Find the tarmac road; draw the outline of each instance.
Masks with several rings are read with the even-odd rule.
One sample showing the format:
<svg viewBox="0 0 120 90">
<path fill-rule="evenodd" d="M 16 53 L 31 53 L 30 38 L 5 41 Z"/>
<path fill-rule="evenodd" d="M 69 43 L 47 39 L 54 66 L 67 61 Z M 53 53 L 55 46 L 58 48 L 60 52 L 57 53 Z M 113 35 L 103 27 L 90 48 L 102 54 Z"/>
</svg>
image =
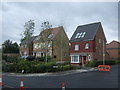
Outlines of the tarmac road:
<svg viewBox="0 0 120 90">
<path fill-rule="evenodd" d="M 88 72 L 73 74 L 66 75 L 60 76 L 62 75 L 58 76 L 60 75 L 54 76 L 22 76 L 23 79 L 24 77 L 24 87 L 27 88 L 61 88 L 61 83 L 63 82 L 65 83 L 65 87 L 68 88 L 118 88 L 118 65 L 113 65 L 115 66 L 111 66 L 111 71 L 109 72 L 102 72 L 98 71 Z M 22 77 L 18 76 L 14 76 L 4 75 L 3 77 L 3 81 L 4 87 L 2 88 L 19 88 L 20 86 L 20 78 Z M 120 70 L 120 67 L 119 68 Z"/>
</svg>

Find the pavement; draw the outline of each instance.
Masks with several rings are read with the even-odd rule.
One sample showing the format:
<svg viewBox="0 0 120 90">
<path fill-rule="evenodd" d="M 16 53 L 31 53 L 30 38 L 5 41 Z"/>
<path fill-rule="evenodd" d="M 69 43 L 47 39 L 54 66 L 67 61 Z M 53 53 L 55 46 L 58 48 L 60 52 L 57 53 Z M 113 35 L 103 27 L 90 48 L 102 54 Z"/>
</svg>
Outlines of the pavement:
<svg viewBox="0 0 120 90">
<path fill-rule="evenodd" d="M 27 76 L 25 77 L 32 76 L 62 76 L 67 75 L 80 73 L 84 73 L 88 72 L 97 71 L 98 70 L 96 66 L 95 68 L 86 67 L 85 68 L 73 70 L 63 71 L 58 72 L 54 72 L 50 73 L 52 72 L 46 73 L 32 73 L 28 74 L 16 73 L 3 73 L 3 75 L 12 76 L 19 76 L 17 77 L 25 76 L 23 77 Z"/>
</svg>

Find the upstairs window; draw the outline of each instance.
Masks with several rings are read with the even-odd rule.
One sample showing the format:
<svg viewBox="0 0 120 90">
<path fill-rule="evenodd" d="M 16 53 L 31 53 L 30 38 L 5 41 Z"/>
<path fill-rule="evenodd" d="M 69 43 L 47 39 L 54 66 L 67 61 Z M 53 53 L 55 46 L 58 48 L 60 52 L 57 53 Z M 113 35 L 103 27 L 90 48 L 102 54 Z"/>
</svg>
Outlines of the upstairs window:
<svg viewBox="0 0 120 90">
<path fill-rule="evenodd" d="M 77 33 L 75 37 L 76 38 L 84 38 L 86 33 L 87 32 L 80 32 L 82 33 Z"/>
<path fill-rule="evenodd" d="M 49 34 L 48 37 L 48 38 L 52 38 L 53 36 L 53 34 Z"/>
<path fill-rule="evenodd" d="M 99 43 L 101 43 L 101 39 L 99 39 Z"/>
<path fill-rule="evenodd" d="M 79 50 L 79 45 L 77 44 L 75 44 L 74 49 L 75 51 Z"/>
<path fill-rule="evenodd" d="M 85 45 L 85 49 L 89 49 L 89 44 L 87 42 Z"/>
</svg>

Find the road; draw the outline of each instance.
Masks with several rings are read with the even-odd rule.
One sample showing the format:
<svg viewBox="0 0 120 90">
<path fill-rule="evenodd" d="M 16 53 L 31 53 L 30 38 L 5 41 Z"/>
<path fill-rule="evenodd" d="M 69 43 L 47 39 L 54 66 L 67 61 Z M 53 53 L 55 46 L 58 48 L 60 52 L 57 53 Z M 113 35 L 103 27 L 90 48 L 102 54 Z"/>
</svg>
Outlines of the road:
<svg viewBox="0 0 120 90">
<path fill-rule="evenodd" d="M 24 77 L 24 76 L 21 78 L 24 78 L 24 87 L 27 88 L 61 88 L 61 83 L 63 82 L 65 83 L 65 87 L 68 88 L 118 88 L 118 67 L 119 66 L 115 65 L 111 67 L 111 71 L 109 72 L 104 72 L 96 71 L 83 73 L 73 74 L 61 76 L 32 76 Z M 19 88 L 20 86 L 20 78 L 22 77 L 15 76 L 11 76 L 5 75 L 3 77 L 3 81 L 4 87 L 11 88 Z"/>
</svg>

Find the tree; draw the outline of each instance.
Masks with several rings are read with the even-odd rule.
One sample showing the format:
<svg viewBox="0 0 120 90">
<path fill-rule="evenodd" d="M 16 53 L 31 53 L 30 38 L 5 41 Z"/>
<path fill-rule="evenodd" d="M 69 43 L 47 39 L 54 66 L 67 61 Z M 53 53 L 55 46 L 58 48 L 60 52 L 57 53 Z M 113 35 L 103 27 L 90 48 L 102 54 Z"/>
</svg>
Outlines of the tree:
<svg viewBox="0 0 120 90">
<path fill-rule="evenodd" d="M 8 40 L 6 40 L 2 45 L 2 52 L 5 53 L 19 53 L 19 47 L 17 43 L 18 42 L 12 43 L 12 41 Z"/>
<path fill-rule="evenodd" d="M 45 54 L 46 57 L 45 58 L 46 64 L 48 62 L 47 58 L 48 54 L 47 56 L 48 51 L 47 53 L 48 49 L 48 43 L 47 36 L 47 32 L 43 32 L 47 29 L 53 28 L 52 27 L 52 25 L 50 25 L 49 21 L 44 21 L 41 26 L 41 34 L 42 40 L 45 44 L 45 47 L 44 47 L 46 54 L 45 52 L 46 56 Z M 49 31 L 50 31 L 50 30 L 49 29 Z"/>
<path fill-rule="evenodd" d="M 48 29 L 52 28 L 52 25 L 50 25 L 49 21 L 44 21 L 41 26 L 42 30 Z"/>
<path fill-rule="evenodd" d="M 24 27 L 25 29 L 23 33 L 22 35 L 21 33 L 22 37 L 21 41 L 26 40 L 28 40 L 32 37 L 34 30 L 35 25 L 34 20 L 29 20 L 29 21 L 25 23 Z"/>
</svg>

